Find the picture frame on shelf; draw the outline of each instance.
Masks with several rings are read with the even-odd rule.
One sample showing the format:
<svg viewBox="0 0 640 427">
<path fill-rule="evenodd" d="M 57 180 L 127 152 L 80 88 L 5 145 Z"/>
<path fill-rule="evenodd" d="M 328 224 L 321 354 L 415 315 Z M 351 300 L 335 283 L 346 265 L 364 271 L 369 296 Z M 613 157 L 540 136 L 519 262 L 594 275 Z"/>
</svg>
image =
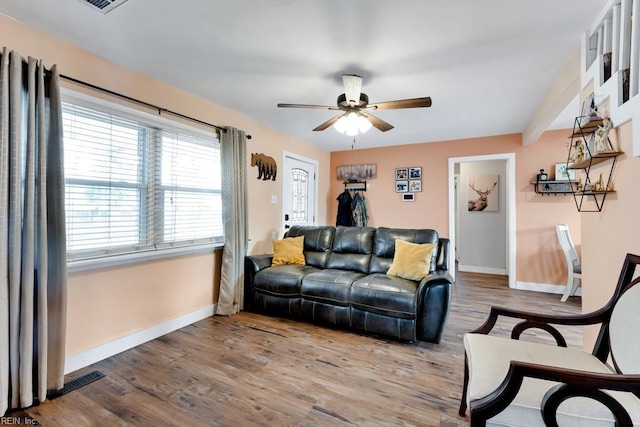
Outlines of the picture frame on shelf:
<svg viewBox="0 0 640 427">
<path fill-rule="evenodd" d="M 582 108 L 580 121 L 580 125 L 583 125 L 587 123 L 592 119 L 599 118 L 597 108 L 595 104 L 595 100 L 594 93 L 592 93 L 586 97 L 583 103 Z"/>
<path fill-rule="evenodd" d="M 576 181 L 576 171 L 573 169 L 567 169 L 567 163 L 555 163 L 555 181 Z"/>
</svg>

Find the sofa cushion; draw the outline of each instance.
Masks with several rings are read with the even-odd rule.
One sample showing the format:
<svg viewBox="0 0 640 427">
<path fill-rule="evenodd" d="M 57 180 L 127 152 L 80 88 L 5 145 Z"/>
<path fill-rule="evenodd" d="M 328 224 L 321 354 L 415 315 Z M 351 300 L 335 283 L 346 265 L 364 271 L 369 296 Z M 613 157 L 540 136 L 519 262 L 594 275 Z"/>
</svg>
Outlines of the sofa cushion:
<svg viewBox="0 0 640 427">
<path fill-rule="evenodd" d="M 376 313 L 399 318 L 416 319 L 416 294 L 419 283 L 414 281 L 379 273 L 375 273 L 366 276 L 355 281 L 351 287 L 351 305 L 365 311 Z"/>
<path fill-rule="evenodd" d="M 364 273 L 342 270 L 326 269 L 305 276 L 302 282 L 301 289 L 301 294 L 304 299 L 323 302 L 334 305 L 349 306 L 350 292 L 351 286 L 354 281 L 364 276 Z"/>
<path fill-rule="evenodd" d="M 610 368 L 591 354 L 581 350 L 533 342 L 479 334 L 467 333 L 464 337 L 464 345 L 469 363 L 469 382 L 467 398 L 469 402 L 486 396 L 499 387 L 507 374 L 511 360 L 521 361 L 563 368 L 603 373 L 611 373 Z M 525 378 L 521 388 L 511 405 L 487 422 L 487 426 L 544 426 L 540 409 L 542 400 L 546 391 L 558 383 L 530 378 Z M 613 425 L 613 419 L 608 409 L 595 401 L 584 398 L 572 398 L 563 403 L 558 410 L 558 425 L 577 425 L 583 426 L 599 425 Z M 635 425 L 640 422 L 640 400 L 631 393 L 607 391 L 615 397 L 630 414 Z"/>
<path fill-rule="evenodd" d="M 429 229 L 402 229 L 378 227 L 375 234 L 373 252 L 369 269 L 369 273 L 386 273 L 391 265 L 395 254 L 395 241 L 399 239 L 407 242 L 420 244 L 431 243 L 438 244 L 439 240 L 438 234 L 435 230 Z M 430 264 L 430 272 L 435 271 L 438 252 L 434 251 Z"/>
<path fill-rule="evenodd" d="M 308 274 L 319 271 L 318 268 L 306 265 L 281 265 L 266 268 L 256 273 L 253 286 L 257 292 L 267 292 L 276 295 L 282 295 L 299 296 L 302 280 Z"/>
<path fill-rule="evenodd" d="M 320 268 L 324 268 L 326 264 L 333 242 L 335 230 L 334 226 L 292 226 L 286 234 L 286 237 L 293 237 L 304 236 L 304 253 L 307 265 L 309 265 Z"/>
<path fill-rule="evenodd" d="M 397 239 L 395 246 L 395 252 L 393 261 L 387 273 L 389 275 L 397 276 L 406 279 L 420 281 L 424 278 L 429 275 L 431 261 L 433 253 L 437 248 L 436 243 L 420 244 L 416 244 Z"/>
<path fill-rule="evenodd" d="M 333 245 L 327 263 L 326 268 L 355 271 L 362 273 L 368 273 L 369 269 L 369 265 L 373 248 L 373 240 L 376 228 L 370 227 L 348 227 L 340 226 L 336 228 Z"/>
<path fill-rule="evenodd" d="M 304 240 L 304 236 L 300 236 L 298 237 L 291 237 L 273 241 L 273 245 L 274 253 L 272 261 L 272 266 L 283 265 L 305 265 L 305 257 L 303 252 Z"/>
</svg>

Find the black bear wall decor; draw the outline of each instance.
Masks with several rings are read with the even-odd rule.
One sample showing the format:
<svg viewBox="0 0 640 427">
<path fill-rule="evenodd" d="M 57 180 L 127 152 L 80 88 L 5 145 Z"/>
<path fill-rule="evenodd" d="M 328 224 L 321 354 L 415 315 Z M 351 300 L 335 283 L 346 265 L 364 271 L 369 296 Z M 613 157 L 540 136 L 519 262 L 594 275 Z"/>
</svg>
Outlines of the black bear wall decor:
<svg viewBox="0 0 640 427">
<path fill-rule="evenodd" d="M 277 170 L 277 163 L 273 158 L 262 153 L 251 153 L 251 167 L 258 166 L 258 175 L 257 179 L 268 180 L 270 179 L 274 181 L 276 180 Z"/>
</svg>

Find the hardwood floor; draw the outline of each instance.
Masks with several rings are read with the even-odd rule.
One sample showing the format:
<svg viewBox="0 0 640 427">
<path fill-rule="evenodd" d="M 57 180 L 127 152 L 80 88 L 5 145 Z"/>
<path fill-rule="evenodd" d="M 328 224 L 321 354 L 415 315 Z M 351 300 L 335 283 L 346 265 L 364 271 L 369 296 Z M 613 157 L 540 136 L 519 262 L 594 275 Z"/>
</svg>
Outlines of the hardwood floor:
<svg viewBox="0 0 640 427">
<path fill-rule="evenodd" d="M 571 297 L 567 303 L 560 303 L 560 296 L 508 289 L 506 277 L 459 272 L 453 294 L 451 310 L 444 338 L 440 344 L 405 343 L 293 321 L 244 312 L 232 317 L 214 316 L 68 375 L 68 381 L 95 370 L 105 373 L 106 377 L 56 399 L 9 416 L 29 416 L 46 426 L 243 426 L 248 425 L 283 426 L 358 425 L 367 426 L 465 426 L 467 421 L 457 415 L 463 375 L 462 335 L 483 323 L 491 305 L 502 305 L 541 312 L 576 313 L 580 311 L 580 297 Z M 579 329 L 566 334 L 570 346 L 582 346 L 582 334 Z M 496 334 L 506 334 L 506 327 L 500 327 Z"/>
</svg>

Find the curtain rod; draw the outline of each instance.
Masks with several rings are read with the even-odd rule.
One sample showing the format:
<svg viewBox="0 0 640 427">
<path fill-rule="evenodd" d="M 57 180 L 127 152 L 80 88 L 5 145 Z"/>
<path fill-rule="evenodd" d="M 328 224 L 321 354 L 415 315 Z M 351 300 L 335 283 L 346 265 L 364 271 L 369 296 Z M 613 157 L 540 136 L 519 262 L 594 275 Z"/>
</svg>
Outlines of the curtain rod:
<svg viewBox="0 0 640 427">
<path fill-rule="evenodd" d="M 116 97 L 144 106 L 151 109 L 157 110 L 159 114 L 163 112 L 169 114 L 176 116 L 180 118 L 201 124 L 207 126 L 212 127 L 222 132 L 226 132 L 225 128 L 173 111 L 166 108 L 155 105 L 117 92 L 89 83 L 80 80 L 66 75 L 60 74 L 60 78 L 110 95 Z M 251 135 L 246 134 L 246 139 L 252 139 Z"/>
</svg>

